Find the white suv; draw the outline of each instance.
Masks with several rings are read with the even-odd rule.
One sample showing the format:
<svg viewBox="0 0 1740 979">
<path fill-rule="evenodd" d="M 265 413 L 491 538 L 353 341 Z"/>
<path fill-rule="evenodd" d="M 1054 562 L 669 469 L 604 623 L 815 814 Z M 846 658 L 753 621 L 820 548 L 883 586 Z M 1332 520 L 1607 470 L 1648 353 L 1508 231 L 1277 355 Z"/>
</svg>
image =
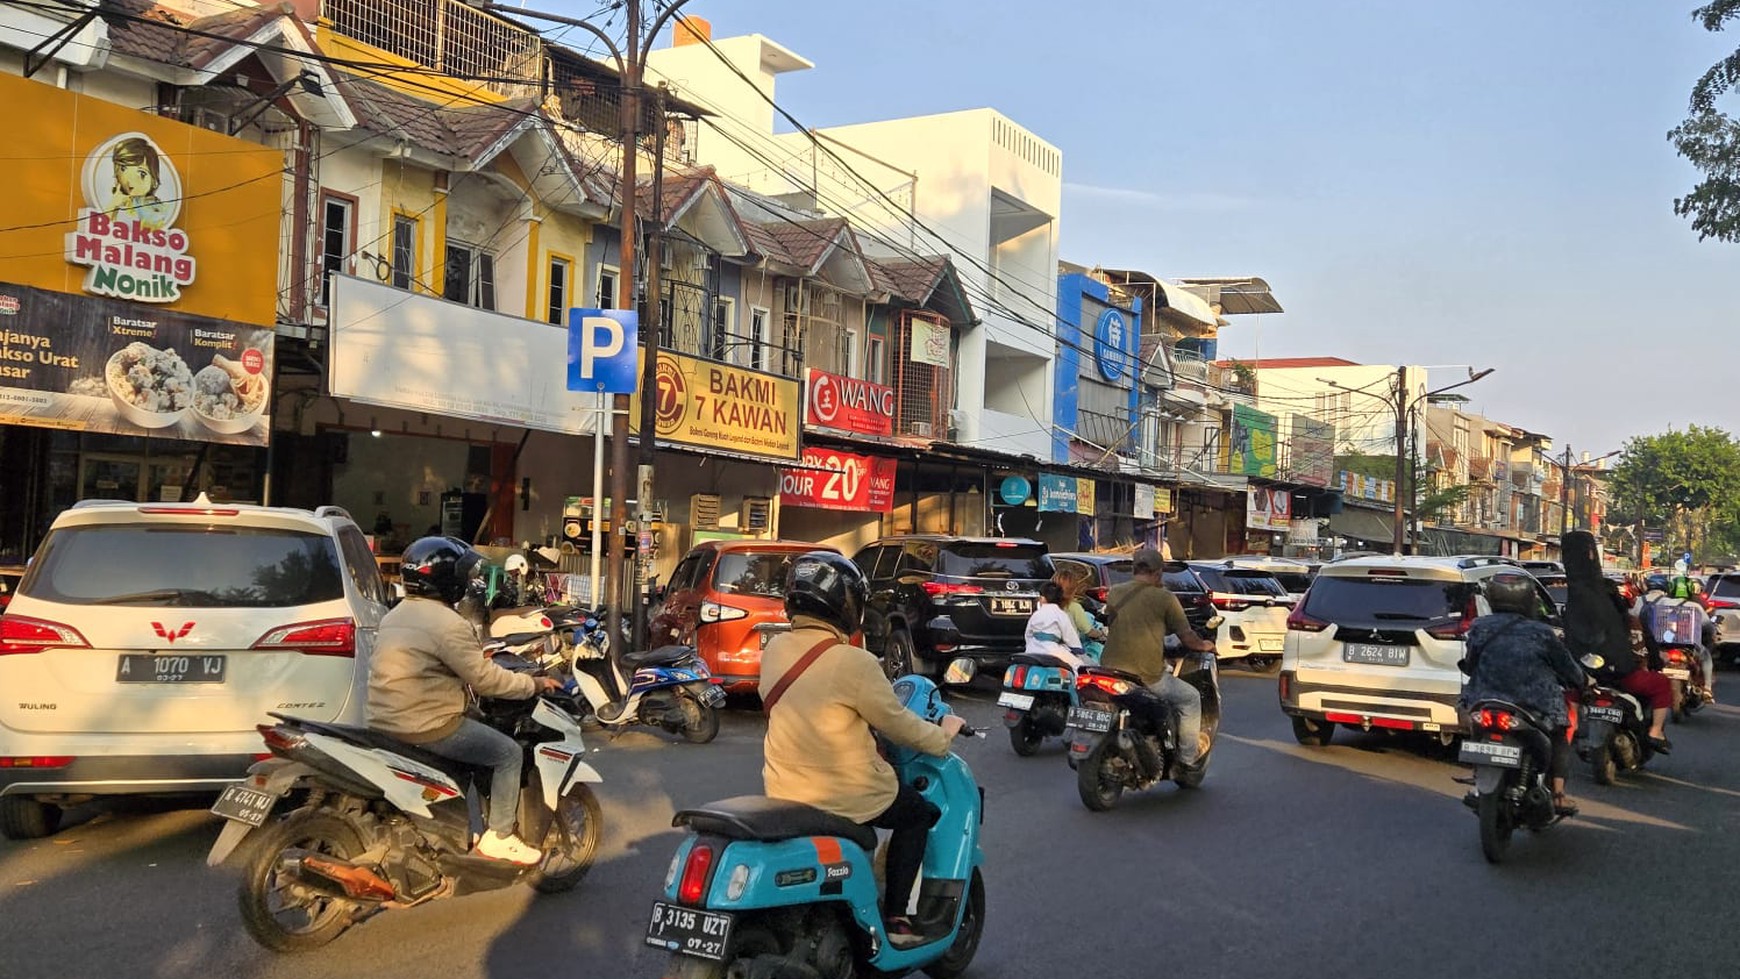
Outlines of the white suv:
<svg viewBox="0 0 1740 979">
<path fill-rule="evenodd" d="M 215 790 L 240 777 L 264 750 L 257 728 L 272 710 L 338 723 L 360 723 L 366 701 L 368 658 L 389 598 L 365 539 L 352 518 L 336 507 L 306 510 L 211 503 L 203 497 L 193 503 L 144 504 L 89 500 L 57 517 L 0 621 L 0 831 L 13 840 L 45 836 L 58 828 L 62 807 L 98 795 Z"/>
<path fill-rule="evenodd" d="M 1437 735 L 1445 745 L 1468 730 L 1457 705 L 1464 679 L 1458 667 L 1465 653 L 1464 635 L 1477 617 L 1490 611 L 1481 587 L 1486 579 L 1503 572 L 1524 573 L 1517 563 L 1500 557 L 1365 557 L 1324 564 L 1303 601 L 1290 616 L 1278 684 L 1282 711 L 1291 717 L 1296 738 L 1302 745 L 1327 745 L 1337 724 L 1368 730 L 1417 731 Z M 1542 588 L 1543 617 L 1557 620 L 1556 607 Z"/>
<path fill-rule="evenodd" d="M 1288 615 L 1295 602 L 1284 585 L 1269 571 L 1240 566 L 1232 558 L 1216 561 L 1188 561 L 1189 568 L 1201 580 L 1222 623 L 1213 637 L 1219 658 L 1225 661 L 1243 657 L 1245 667 L 1269 673 L 1279 666 L 1286 634 Z"/>
</svg>

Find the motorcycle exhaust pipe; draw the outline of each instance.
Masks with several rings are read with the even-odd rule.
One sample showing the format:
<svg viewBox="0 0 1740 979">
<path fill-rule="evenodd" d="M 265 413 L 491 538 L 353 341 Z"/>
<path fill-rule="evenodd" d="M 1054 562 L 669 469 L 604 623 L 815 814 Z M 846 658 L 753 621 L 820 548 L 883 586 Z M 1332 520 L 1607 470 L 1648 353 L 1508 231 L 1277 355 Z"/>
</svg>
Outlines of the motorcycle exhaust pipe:
<svg viewBox="0 0 1740 979">
<path fill-rule="evenodd" d="M 331 893 L 335 887 L 339 895 L 356 900 L 375 901 L 389 901 L 395 899 L 396 891 L 393 885 L 370 869 L 350 862 L 310 853 L 287 860 L 289 872 L 311 886 Z"/>
</svg>

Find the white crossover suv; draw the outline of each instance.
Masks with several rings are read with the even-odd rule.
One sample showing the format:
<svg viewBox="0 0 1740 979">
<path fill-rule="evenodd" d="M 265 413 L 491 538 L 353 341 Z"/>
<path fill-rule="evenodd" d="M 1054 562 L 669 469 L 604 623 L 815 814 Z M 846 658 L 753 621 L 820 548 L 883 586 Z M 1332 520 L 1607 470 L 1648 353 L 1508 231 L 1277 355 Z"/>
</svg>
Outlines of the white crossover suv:
<svg viewBox="0 0 1740 979">
<path fill-rule="evenodd" d="M 1458 667 L 1465 654 L 1465 634 L 1476 618 L 1490 611 L 1481 585 L 1501 572 L 1522 572 L 1514 561 L 1495 557 L 1378 557 L 1353 558 L 1323 565 L 1302 602 L 1289 615 L 1279 682 L 1279 700 L 1301 745 L 1327 745 L 1337 724 L 1364 730 L 1415 731 L 1436 735 L 1446 745 L 1468 728 L 1457 706 L 1464 678 Z M 1550 595 L 1541 587 L 1542 617 L 1555 623 L 1559 616 Z"/>
<path fill-rule="evenodd" d="M 57 829 L 63 807 L 100 795 L 216 790 L 242 775 L 265 750 L 256 727 L 274 710 L 323 721 L 359 723 L 365 707 L 369 652 L 390 599 L 364 537 L 350 516 L 336 507 L 308 510 L 211 503 L 203 497 L 192 503 L 82 502 L 57 517 L 0 620 L 0 833 L 14 839 L 45 836 Z"/>
</svg>

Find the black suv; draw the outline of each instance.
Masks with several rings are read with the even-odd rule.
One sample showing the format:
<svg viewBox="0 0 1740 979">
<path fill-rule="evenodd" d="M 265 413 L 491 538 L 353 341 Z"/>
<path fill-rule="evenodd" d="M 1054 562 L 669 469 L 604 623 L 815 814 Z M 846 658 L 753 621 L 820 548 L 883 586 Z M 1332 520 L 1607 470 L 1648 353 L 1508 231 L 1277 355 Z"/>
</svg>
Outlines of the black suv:
<svg viewBox="0 0 1740 979">
<path fill-rule="evenodd" d="M 1054 567 L 1043 542 L 1014 538 L 970 538 L 942 535 L 908 535 L 881 539 L 862 548 L 853 559 L 870 579 L 870 598 L 863 625 L 867 649 L 879 655 L 890 678 L 910 673 L 934 675 L 952 658 L 974 659 L 981 672 L 1002 671 L 1012 655 L 1023 650 L 1026 621 L 1036 606 L 1038 585 L 1054 576 Z"/>
<path fill-rule="evenodd" d="M 1212 600 L 1212 588 L 1194 568 L 1183 562 L 1168 562 L 1164 565 L 1161 584 L 1177 597 L 1184 608 L 1191 627 L 1201 637 L 1213 640 L 1214 631 L 1207 628 L 1207 621 L 1214 616 L 1215 610 Z"/>
</svg>

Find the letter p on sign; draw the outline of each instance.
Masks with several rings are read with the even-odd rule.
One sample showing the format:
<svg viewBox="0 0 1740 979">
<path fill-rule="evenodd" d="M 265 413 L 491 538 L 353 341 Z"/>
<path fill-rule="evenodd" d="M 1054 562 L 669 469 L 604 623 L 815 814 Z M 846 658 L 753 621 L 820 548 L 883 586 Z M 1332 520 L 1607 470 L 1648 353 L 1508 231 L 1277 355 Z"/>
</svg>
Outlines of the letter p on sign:
<svg viewBox="0 0 1740 979">
<path fill-rule="evenodd" d="M 638 314 L 633 311 L 574 308 L 569 311 L 569 328 L 567 386 L 568 390 L 613 393 L 631 393 L 636 389 L 638 360 Z"/>
</svg>

